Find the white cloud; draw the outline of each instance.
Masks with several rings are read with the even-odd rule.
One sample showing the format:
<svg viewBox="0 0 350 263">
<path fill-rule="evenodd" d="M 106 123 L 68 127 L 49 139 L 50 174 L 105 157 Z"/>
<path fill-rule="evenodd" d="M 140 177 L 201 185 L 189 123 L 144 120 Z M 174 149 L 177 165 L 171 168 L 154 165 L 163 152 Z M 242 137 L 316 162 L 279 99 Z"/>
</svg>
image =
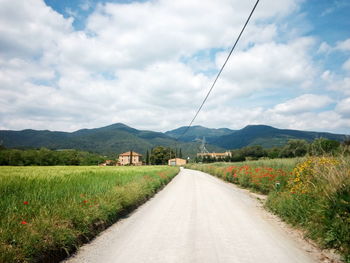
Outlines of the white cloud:
<svg viewBox="0 0 350 263">
<path fill-rule="evenodd" d="M 345 117 L 350 118 L 350 97 L 347 97 L 339 102 L 336 107 L 336 111 L 340 114 Z"/>
<path fill-rule="evenodd" d="M 327 86 L 327 89 L 331 91 L 336 92 L 341 94 L 350 95 L 350 77 L 344 76 L 337 74 L 334 73 L 328 70 L 327 69 L 321 76 L 322 80 L 324 80 Z"/>
<path fill-rule="evenodd" d="M 280 104 L 278 104 L 274 107 L 273 111 L 277 113 L 290 114 L 292 114 L 312 111 L 314 110 L 321 109 L 333 102 L 333 100 L 327 96 L 325 95 L 305 94 Z"/>
<path fill-rule="evenodd" d="M 93 5 L 91 1 L 90 0 L 86 0 L 79 5 L 79 6 L 82 10 L 87 11 L 92 8 Z"/>
<path fill-rule="evenodd" d="M 136 128 L 165 130 L 188 124 L 205 96 L 216 73 L 251 9 L 254 1 L 222 0 L 218 1 L 204 0 L 159 0 L 144 2 L 98 4 L 87 20 L 86 28 L 78 32 L 72 28 L 73 18 L 67 19 L 50 8 L 41 0 L 0 0 L 0 121 L 3 129 L 19 129 L 28 128 L 62 130 L 73 130 L 85 127 L 96 127 L 117 122 L 123 122 Z M 337 105 L 337 111 L 322 113 L 322 109 L 333 102 L 327 95 L 313 95 L 321 71 L 312 59 L 312 50 L 319 44 L 313 36 L 298 36 L 291 40 L 280 41 L 280 21 L 299 9 L 300 0 L 285 0 L 281 1 L 265 0 L 259 6 L 216 87 L 196 122 L 206 126 L 239 128 L 250 123 L 266 123 L 288 128 L 292 125 L 303 128 L 314 127 L 317 120 L 323 123 L 320 127 L 337 129 L 347 126 L 341 104 Z M 264 96 L 272 91 L 276 96 L 282 94 L 286 97 L 297 97 L 288 101 L 279 98 L 268 109 L 258 103 L 252 108 L 234 104 L 239 99 L 243 101 L 259 95 Z M 330 89 L 338 93 L 348 94 L 344 87 L 350 87 L 347 78 L 343 79 L 328 70 L 324 72 L 321 79 L 328 84 Z M 92 1 L 84 1 L 80 7 L 84 11 L 92 9 Z M 337 44 L 338 50 L 347 50 L 347 40 Z M 338 120 L 331 124 L 329 115 Z M 344 69 L 349 68 L 345 62 Z"/>
<path fill-rule="evenodd" d="M 274 90 L 280 93 L 287 93 L 294 90 L 299 90 L 303 91 L 310 88 L 317 73 L 317 69 L 313 64 L 311 59 L 308 53 L 314 45 L 314 40 L 311 38 L 300 38 L 287 43 L 281 44 L 274 42 L 270 42 L 258 44 L 247 50 L 236 52 L 226 66 L 216 88 L 216 93 L 220 93 L 225 94 L 227 100 L 235 100 L 239 98 L 252 96 L 257 94 L 257 92 L 263 93 L 269 90 Z M 226 53 L 219 53 L 216 60 L 218 69 L 222 64 L 227 55 Z"/>
<path fill-rule="evenodd" d="M 342 68 L 350 72 L 350 58 L 346 60 L 342 66 Z"/>
<path fill-rule="evenodd" d="M 63 37 L 72 30 L 71 24 L 72 20 L 70 19 L 64 19 L 63 16 L 53 11 L 51 8 L 47 7 L 43 1 L 36 0 L 20 1 L 2 0 L 0 10 L 0 30 L 1 34 L 0 43 L 0 51 L 1 55 L 6 57 L 13 56 L 29 57 L 38 56 L 47 50 L 54 48 L 57 40 Z"/>
<path fill-rule="evenodd" d="M 329 131 L 331 132 L 337 130 L 340 132 L 348 133 L 350 125 L 349 121 L 341 117 L 342 116 L 333 111 L 313 112 L 307 112 L 299 114 L 289 115 L 280 114 L 276 113 L 274 114 L 267 110 L 266 114 L 267 122 L 278 127 L 293 129 L 303 130 L 318 131 Z"/>
<path fill-rule="evenodd" d="M 343 41 L 338 42 L 335 47 L 335 49 L 343 51 L 350 51 L 350 38 L 347 39 Z"/>
<path fill-rule="evenodd" d="M 332 47 L 328 44 L 326 42 L 322 42 L 321 45 L 320 45 L 318 50 L 317 53 L 329 53 L 332 49 Z"/>
</svg>

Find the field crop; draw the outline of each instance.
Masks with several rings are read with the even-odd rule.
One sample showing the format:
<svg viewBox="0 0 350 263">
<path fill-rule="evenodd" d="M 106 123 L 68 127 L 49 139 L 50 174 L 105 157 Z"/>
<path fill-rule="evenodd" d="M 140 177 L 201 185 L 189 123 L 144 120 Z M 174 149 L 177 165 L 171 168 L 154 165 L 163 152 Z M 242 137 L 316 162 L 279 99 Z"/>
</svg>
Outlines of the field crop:
<svg viewBox="0 0 350 263">
<path fill-rule="evenodd" d="M 73 251 L 78 246 L 95 236 L 99 232 L 142 203 L 150 197 L 159 189 L 170 181 L 178 172 L 178 168 L 162 166 L 132 167 L 57 167 L 0 167 L 0 262 L 56 262 Z"/>
<path fill-rule="evenodd" d="M 322 247 L 336 249 L 342 254 L 346 262 L 350 262 L 350 161 L 348 157 L 308 157 L 310 158 L 296 159 L 264 160 L 239 163 L 189 164 L 188 168 L 199 170 L 216 176 L 222 179 L 268 195 L 265 206 L 289 223 L 301 227 L 306 230 L 306 235 L 319 243 Z"/>
</svg>

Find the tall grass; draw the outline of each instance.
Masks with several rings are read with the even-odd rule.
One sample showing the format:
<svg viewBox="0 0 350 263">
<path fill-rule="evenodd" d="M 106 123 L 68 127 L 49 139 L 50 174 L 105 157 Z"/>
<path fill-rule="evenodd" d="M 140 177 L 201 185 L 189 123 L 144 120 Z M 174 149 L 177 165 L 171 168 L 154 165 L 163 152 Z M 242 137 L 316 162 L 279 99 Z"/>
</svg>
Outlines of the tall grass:
<svg viewBox="0 0 350 263">
<path fill-rule="evenodd" d="M 349 158 L 317 157 L 313 157 L 300 164 L 294 169 L 293 178 L 283 192 L 279 193 L 274 192 L 269 195 L 266 206 L 285 220 L 293 224 L 305 228 L 309 237 L 315 240 L 323 247 L 337 249 L 343 255 L 346 262 L 350 262 L 350 162 Z"/>
<path fill-rule="evenodd" d="M 301 159 L 295 159 L 280 159 L 249 161 L 244 162 L 226 163 L 221 162 L 212 164 L 190 164 L 185 167 L 198 170 L 211 174 L 229 182 L 234 183 L 246 188 L 249 188 L 260 193 L 267 194 L 271 191 L 277 189 L 282 189 L 287 183 L 295 166 Z"/>
<path fill-rule="evenodd" d="M 0 262 L 55 262 L 72 251 L 83 242 L 90 239 L 100 231 L 143 202 L 174 177 L 178 173 L 178 168 L 162 166 L 154 167 L 66 167 L 0 167 Z"/>
<path fill-rule="evenodd" d="M 217 166 L 219 167 L 236 166 L 250 166 L 255 168 L 264 167 L 270 167 L 276 169 L 293 170 L 296 165 L 297 164 L 303 160 L 305 159 L 303 158 L 277 158 L 275 159 L 263 159 L 255 160 L 240 162 L 235 162 L 231 163 L 223 162 L 214 163 L 216 167 Z M 194 164 L 188 164 L 191 165 L 196 165 Z"/>
</svg>

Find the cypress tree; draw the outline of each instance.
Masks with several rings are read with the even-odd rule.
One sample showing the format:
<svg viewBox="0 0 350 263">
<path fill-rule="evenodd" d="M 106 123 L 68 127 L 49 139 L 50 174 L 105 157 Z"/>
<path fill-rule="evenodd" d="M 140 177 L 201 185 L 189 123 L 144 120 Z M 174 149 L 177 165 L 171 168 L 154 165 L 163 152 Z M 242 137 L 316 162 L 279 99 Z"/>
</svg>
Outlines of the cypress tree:
<svg viewBox="0 0 350 263">
<path fill-rule="evenodd" d="M 146 157 L 146 165 L 149 165 L 150 163 L 150 161 L 149 152 L 147 148 Z"/>
</svg>

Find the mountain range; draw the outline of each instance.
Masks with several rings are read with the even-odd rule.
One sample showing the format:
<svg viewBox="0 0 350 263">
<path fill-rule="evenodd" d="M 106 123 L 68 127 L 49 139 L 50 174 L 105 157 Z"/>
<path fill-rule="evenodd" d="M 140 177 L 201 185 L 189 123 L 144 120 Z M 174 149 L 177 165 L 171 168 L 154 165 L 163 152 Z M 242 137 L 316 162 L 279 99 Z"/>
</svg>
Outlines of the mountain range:
<svg viewBox="0 0 350 263">
<path fill-rule="evenodd" d="M 144 130 L 138 130 L 121 123 L 117 123 L 108 126 L 92 129 L 83 129 L 73 132 L 66 132 L 43 130 L 36 130 L 28 129 L 20 131 L 4 130 L 0 130 L 0 144 L 8 148 L 36 148 L 45 147 L 51 149 L 77 149 L 112 156 L 130 150 L 145 154 L 147 150 L 160 145 L 175 148 L 181 148 L 184 156 L 195 156 L 204 137 L 207 143 L 206 148 L 211 152 L 220 152 L 231 149 L 241 148 L 245 146 L 258 145 L 265 147 L 283 146 L 290 139 L 304 139 L 308 141 L 321 137 L 339 141 L 343 141 L 347 135 L 319 132 L 301 131 L 297 130 L 279 129 L 270 126 L 262 125 L 249 125 L 239 130 L 232 130 L 227 128 L 213 129 L 200 126 L 193 126 L 189 128 L 187 132 L 183 134 L 187 127 L 181 127 L 164 133 Z M 181 136 L 178 141 L 175 139 Z"/>
</svg>

